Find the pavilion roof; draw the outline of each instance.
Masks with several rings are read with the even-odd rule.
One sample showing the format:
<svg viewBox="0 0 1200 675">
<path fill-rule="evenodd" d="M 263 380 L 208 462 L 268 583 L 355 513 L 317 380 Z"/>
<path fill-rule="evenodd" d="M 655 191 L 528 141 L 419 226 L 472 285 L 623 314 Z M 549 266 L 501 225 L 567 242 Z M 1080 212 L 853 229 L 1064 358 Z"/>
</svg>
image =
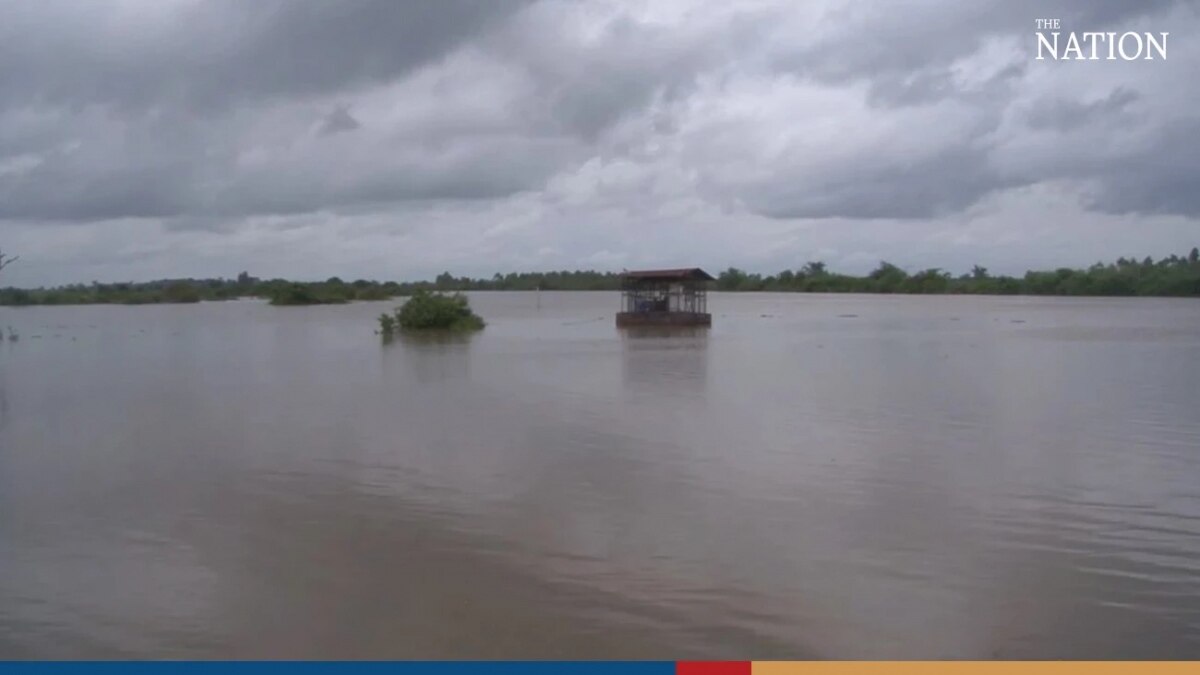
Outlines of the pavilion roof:
<svg viewBox="0 0 1200 675">
<path fill-rule="evenodd" d="M 712 281 L 716 279 L 700 268 L 681 268 L 677 269 L 667 269 L 624 271 L 621 276 L 627 279 L 636 280 L 683 280 Z"/>
</svg>

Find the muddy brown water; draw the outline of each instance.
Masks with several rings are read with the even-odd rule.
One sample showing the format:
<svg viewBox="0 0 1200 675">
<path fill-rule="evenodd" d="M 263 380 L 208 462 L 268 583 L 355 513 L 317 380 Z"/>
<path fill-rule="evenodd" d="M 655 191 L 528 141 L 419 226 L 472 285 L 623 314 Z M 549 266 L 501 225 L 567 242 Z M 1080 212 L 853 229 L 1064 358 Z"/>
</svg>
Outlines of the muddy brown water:
<svg viewBox="0 0 1200 675">
<path fill-rule="evenodd" d="M 21 340 L 0 343 L 0 657 L 564 658 L 1200 658 L 1200 301 L 1146 299 L 1071 299 L 712 294 L 710 331 L 618 333 L 615 293 L 475 293 L 471 301 L 490 326 L 469 339 L 378 341 L 372 322 L 390 303 L 280 309 L 249 300 L 192 306 L 0 308 L 0 325 L 16 327 Z"/>
</svg>

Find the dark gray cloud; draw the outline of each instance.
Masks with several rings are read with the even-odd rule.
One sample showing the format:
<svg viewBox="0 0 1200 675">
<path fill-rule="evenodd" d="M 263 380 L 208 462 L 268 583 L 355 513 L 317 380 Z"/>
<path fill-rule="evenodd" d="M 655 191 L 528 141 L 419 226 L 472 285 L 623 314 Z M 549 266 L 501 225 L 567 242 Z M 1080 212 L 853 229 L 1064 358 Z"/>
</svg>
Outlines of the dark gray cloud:
<svg viewBox="0 0 1200 675">
<path fill-rule="evenodd" d="M 1098 167 L 1097 187 L 1089 197 L 1089 206 L 1109 213 L 1166 214 L 1183 214 L 1195 216 L 1200 213 L 1200 140 L 1200 119 L 1193 119 L 1169 124 L 1154 131 L 1152 140 L 1137 151 L 1114 162 Z M 1196 235 L 1200 239 L 1200 226 Z"/>
<path fill-rule="evenodd" d="M 890 83 L 899 80 L 928 77 L 926 69 L 942 72 L 956 60 L 976 52 L 990 39 L 1017 35 L 1030 45 L 1034 45 L 1035 18 L 1060 18 L 1063 31 L 1105 30 L 1130 25 L 1131 19 L 1163 15 L 1191 4 L 1186 0 L 1147 0 L 1139 3 L 1122 0 L 1017 0 L 959 3 L 931 0 L 906 3 L 882 3 L 871 5 L 848 3 L 835 5 L 821 15 L 821 28 L 813 39 L 799 41 L 794 47 L 781 49 L 771 59 L 777 69 L 829 82 L 861 81 Z"/>
<path fill-rule="evenodd" d="M 839 153 L 831 144 L 805 139 L 804 146 L 821 154 L 810 158 L 818 170 L 784 161 L 760 180 L 736 181 L 734 190 L 757 212 L 778 218 L 927 218 L 967 208 L 992 192 L 1053 180 L 1067 179 L 1093 182 L 1087 206 L 1107 212 L 1200 215 L 1185 184 L 1195 156 L 1167 143 L 1186 143 L 1183 133 L 1166 140 L 1166 119 L 1181 114 L 1195 121 L 1198 115 L 1157 97 L 1184 81 L 1183 70 L 1197 64 L 1197 52 L 1176 49 L 1174 62 L 1155 71 L 1138 64 L 1096 68 L 1096 64 L 1036 63 L 1031 60 L 1035 18 L 1059 18 L 1062 30 L 1174 30 L 1177 40 L 1200 27 L 1194 6 L 1178 0 L 1132 3 L 1026 2 L 1019 0 L 1005 3 L 893 3 L 881 6 L 837 5 L 820 16 L 827 29 L 789 43 L 785 38 L 799 34 L 783 22 L 768 58 L 772 69 L 818 86 L 863 87 L 867 104 L 884 120 L 897 108 L 925 109 L 926 115 L 894 115 L 908 124 L 895 132 L 929 139 L 925 150 L 892 155 L 884 144 L 875 156 L 855 150 Z M 1054 131 L 1067 138 L 1039 134 L 1039 144 L 1061 154 L 1038 166 L 1000 168 L 994 160 L 1021 131 Z M 1085 136 L 1098 148 L 1114 143 L 1110 152 L 1071 154 Z M 963 73 L 980 66 L 991 66 L 991 72 L 971 78 Z M 853 115 L 838 132 L 855 137 Z M 958 124 L 936 126 L 950 109 Z M 1200 86 L 1185 85 L 1193 95 L 1200 95 Z M 1016 114 L 1027 127 L 1013 127 Z M 1152 126 L 1130 135 L 1129 128 Z"/>
<path fill-rule="evenodd" d="M 345 106 L 338 106 L 325 117 L 317 131 L 322 135 L 330 135 L 343 132 L 352 131 L 360 128 L 361 124 L 353 117 Z"/>
<path fill-rule="evenodd" d="M 1028 115 L 1028 124 L 1033 130 L 1051 129 L 1059 131 L 1066 131 L 1099 120 L 1121 119 L 1116 116 L 1141 97 L 1137 92 L 1120 86 L 1104 97 L 1090 102 L 1066 99 L 1045 98 L 1036 102 Z"/>
<path fill-rule="evenodd" d="M 923 219 L 960 211 L 972 205 L 983 195 L 1004 186 L 1003 181 L 988 171 L 983 152 L 966 146 L 944 150 L 914 163 L 887 162 L 872 165 L 844 166 L 835 172 L 809 177 L 803 186 L 789 186 L 773 181 L 746 189 L 743 197 L 754 210 L 773 218 Z"/>
<path fill-rule="evenodd" d="M 9 106 L 15 102 L 78 106 L 106 104 L 125 109 L 171 103 L 204 109 L 243 104 L 261 97 L 300 97 L 391 80 L 447 53 L 520 9 L 525 3 L 518 0 L 440 0 L 436 2 L 395 2 L 391 0 L 282 0 L 120 3 L 92 2 L 88 0 L 49 0 L 8 5 L 0 30 L 0 94 Z"/>
<path fill-rule="evenodd" d="M 0 23 L 0 232 L 37 249 L 66 236 L 88 249 L 88 265 L 105 257 L 90 232 L 113 229 L 157 238 L 153 247 L 112 249 L 113 262 L 147 251 L 166 257 L 184 240 L 191 251 L 236 246 L 250 255 L 271 255 L 281 244 L 338 247 L 351 260 L 375 260 L 393 236 L 422 243 L 441 267 L 482 258 L 515 265 L 624 264 L 643 254 L 620 237 L 662 236 L 664 244 L 704 222 L 710 246 L 689 235 L 688 255 L 772 259 L 803 242 L 849 261 L 895 254 L 871 249 L 871 239 L 838 235 L 852 223 L 902 223 L 928 226 L 931 256 L 948 241 L 969 242 L 986 228 L 952 237 L 938 223 L 978 220 L 998 204 L 1015 213 L 1011 195 L 1029 193 L 1048 205 L 1067 190 L 1079 219 L 1136 216 L 1167 243 L 1200 219 L 1200 153 L 1196 152 L 1200 14 L 1187 0 L 1018 0 L 963 3 L 946 0 L 868 4 L 837 0 L 716 5 L 698 0 L 634 3 L 605 0 L 456 0 L 399 3 L 391 0 L 134 1 L 47 0 L 7 5 Z M 1156 63 L 1051 63 L 1033 61 L 1035 18 L 1060 18 L 1065 30 L 1170 30 L 1170 60 Z M 1012 231 L 987 230 L 993 239 L 1037 235 L 1014 215 Z M 730 239 L 716 234 L 722 226 L 744 234 Z"/>
</svg>

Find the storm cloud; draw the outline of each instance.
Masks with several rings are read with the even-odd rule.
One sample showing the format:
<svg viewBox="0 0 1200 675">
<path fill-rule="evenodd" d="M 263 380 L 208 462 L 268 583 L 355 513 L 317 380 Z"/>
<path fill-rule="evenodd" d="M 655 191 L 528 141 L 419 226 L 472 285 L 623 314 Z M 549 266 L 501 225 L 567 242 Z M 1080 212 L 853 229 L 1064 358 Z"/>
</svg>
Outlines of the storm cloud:
<svg viewBox="0 0 1200 675">
<path fill-rule="evenodd" d="M 497 270 L 690 264 L 776 269 L 822 258 L 835 268 L 858 272 L 883 258 L 906 265 L 956 268 L 979 262 L 999 271 L 1182 251 L 1200 241 L 1199 10 L 1186 0 L 953 2 L 636 2 L 545 0 L 338 1 L 134 0 L 107 2 L 48 0 L 0 7 L 0 246 L 23 255 L 3 281 L 32 284 L 187 275 L 371 276 L 414 279 L 442 271 L 487 275 Z M 1062 29 L 1171 32 L 1167 61 L 1035 61 L 1034 19 L 1060 18 Z"/>
</svg>

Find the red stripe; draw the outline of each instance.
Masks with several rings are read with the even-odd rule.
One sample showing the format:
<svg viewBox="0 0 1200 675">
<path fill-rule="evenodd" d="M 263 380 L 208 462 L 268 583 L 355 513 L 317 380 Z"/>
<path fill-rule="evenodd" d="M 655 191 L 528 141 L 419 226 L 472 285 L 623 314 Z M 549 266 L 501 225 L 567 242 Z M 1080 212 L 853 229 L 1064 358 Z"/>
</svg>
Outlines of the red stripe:
<svg viewBox="0 0 1200 675">
<path fill-rule="evenodd" d="M 675 670 L 676 675 L 751 675 L 751 663 L 747 661 L 678 661 Z"/>
</svg>

